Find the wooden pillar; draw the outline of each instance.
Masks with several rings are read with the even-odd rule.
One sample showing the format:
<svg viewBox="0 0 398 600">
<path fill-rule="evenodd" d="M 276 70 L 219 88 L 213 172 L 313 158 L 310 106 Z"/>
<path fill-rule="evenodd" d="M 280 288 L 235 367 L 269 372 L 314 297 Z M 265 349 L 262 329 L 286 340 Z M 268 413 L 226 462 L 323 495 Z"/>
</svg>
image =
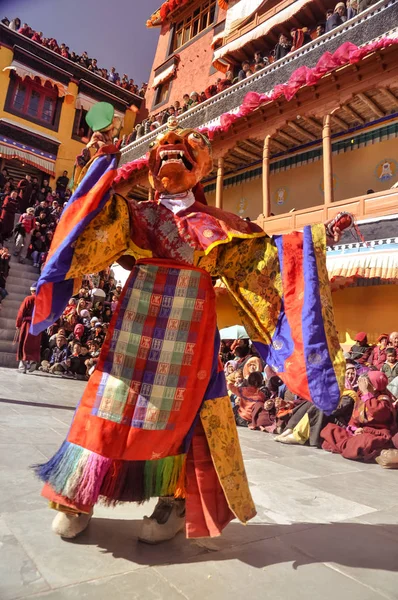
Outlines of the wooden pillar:
<svg viewBox="0 0 398 600">
<path fill-rule="evenodd" d="M 217 175 L 216 190 L 216 207 L 222 209 L 223 207 L 223 191 L 224 169 L 224 158 L 219 156 L 218 163 Z"/>
<path fill-rule="evenodd" d="M 153 201 L 154 197 L 154 193 L 153 193 L 154 191 L 152 187 L 149 187 L 148 192 L 148 199 L 149 201 Z"/>
<path fill-rule="evenodd" d="M 262 189 L 263 211 L 264 218 L 268 218 L 271 213 L 270 181 L 270 146 L 271 136 L 267 135 L 264 140 L 263 151 L 262 176 Z"/>
<path fill-rule="evenodd" d="M 324 116 L 322 136 L 323 146 L 323 169 L 324 191 L 324 202 L 325 206 L 331 205 L 334 199 L 333 182 L 332 154 L 331 135 L 331 115 L 329 114 Z"/>
</svg>

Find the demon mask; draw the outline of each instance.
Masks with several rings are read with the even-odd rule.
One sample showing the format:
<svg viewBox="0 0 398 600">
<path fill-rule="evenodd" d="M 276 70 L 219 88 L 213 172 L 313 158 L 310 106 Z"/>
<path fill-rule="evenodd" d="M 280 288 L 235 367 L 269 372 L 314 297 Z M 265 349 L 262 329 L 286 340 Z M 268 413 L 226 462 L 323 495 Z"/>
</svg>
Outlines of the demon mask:
<svg viewBox="0 0 398 600">
<path fill-rule="evenodd" d="M 149 165 L 149 180 L 152 187 L 160 193 L 172 195 L 182 193 L 192 188 L 211 172 L 213 163 L 210 141 L 203 135 L 192 129 L 179 129 L 176 117 L 170 117 L 168 121 L 168 130 L 159 134 L 156 139 L 150 144 Z"/>
</svg>

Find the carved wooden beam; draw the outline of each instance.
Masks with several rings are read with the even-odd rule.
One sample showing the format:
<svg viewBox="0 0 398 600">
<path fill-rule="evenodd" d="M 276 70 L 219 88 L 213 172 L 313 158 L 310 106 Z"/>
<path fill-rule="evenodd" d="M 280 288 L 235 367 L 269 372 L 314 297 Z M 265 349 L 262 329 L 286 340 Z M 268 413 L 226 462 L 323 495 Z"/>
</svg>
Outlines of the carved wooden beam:
<svg viewBox="0 0 398 600">
<path fill-rule="evenodd" d="M 370 110 L 378 117 L 381 118 L 385 116 L 385 114 L 383 110 L 371 99 L 364 93 L 360 93 L 356 95 L 363 103 L 367 105 Z"/>
<path fill-rule="evenodd" d="M 349 128 L 349 126 L 345 121 L 335 114 L 332 115 L 332 120 L 340 127 L 344 130 L 348 130 Z"/>
<path fill-rule="evenodd" d="M 380 88 L 380 89 L 385 96 L 391 101 L 394 106 L 397 106 L 398 104 L 398 99 L 392 91 L 388 88 Z"/>
<path fill-rule="evenodd" d="M 295 145 L 301 144 L 301 141 L 288 134 L 281 130 L 278 131 L 278 136 L 282 137 L 291 143 Z"/>
<path fill-rule="evenodd" d="M 295 130 L 295 131 L 301 135 L 302 135 L 311 141 L 313 141 L 317 140 L 317 136 L 308 131 L 303 127 L 292 121 L 288 121 L 288 126 Z"/>
<path fill-rule="evenodd" d="M 345 104 L 343 107 L 345 111 L 349 113 L 352 118 L 362 124 L 365 124 L 366 122 L 367 121 L 348 104 Z"/>
</svg>

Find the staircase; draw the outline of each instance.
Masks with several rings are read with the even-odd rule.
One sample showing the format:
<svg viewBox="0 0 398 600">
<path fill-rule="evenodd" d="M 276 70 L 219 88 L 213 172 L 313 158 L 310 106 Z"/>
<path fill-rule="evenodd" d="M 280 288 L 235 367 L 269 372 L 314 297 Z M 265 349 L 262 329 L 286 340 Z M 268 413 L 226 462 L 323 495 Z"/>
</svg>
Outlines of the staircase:
<svg viewBox="0 0 398 600">
<path fill-rule="evenodd" d="M 30 294 L 30 285 L 38 280 L 39 274 L 38 269 L 33 267 L 28 259 L 25 264 L 20 264 L 17 257 L 12 256 L 10 263 L 10 270 L 6 282 L 6 288 L 9 295 L 1 302 L 0 315 L 0 367 L 7 367 L 16 368 L 18 365 L 16 357 L 17 345 L 13 344 L 16 328 L 15 323 L 18 310 L 25 297 Z M 6 246 L 13 252 L 13 244 L 9 243 Z"/>
</svg>

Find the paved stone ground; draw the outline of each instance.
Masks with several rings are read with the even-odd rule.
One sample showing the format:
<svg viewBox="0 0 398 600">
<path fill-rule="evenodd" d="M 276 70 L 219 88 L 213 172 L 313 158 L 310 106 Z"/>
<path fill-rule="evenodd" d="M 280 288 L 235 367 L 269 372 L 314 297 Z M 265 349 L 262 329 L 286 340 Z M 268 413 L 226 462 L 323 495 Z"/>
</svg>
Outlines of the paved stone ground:
<svg viewBox="0 0 398 600">
<path fill-rule="evenodd" d="M 28 467 L 49 457 L 61 443 L 67 431 L 74 407 L 84 387 L 84 383 L 36 375 L 23 375 L 7 369 L 0 370 L 0 599 L 37 598 L 49 600 L 116 600 L 123 599 L 210 600 L 260 598 L 307 600 L 373 600 L 398 598 L 398 472 L 382 470 L 379 466 L 351 462 L 315 449 L 277 445 L 269 434 L 240 430 L 242 445 L 253 496 L 258 508 L 258 517 L 246 527 L 234 522 L 229 525 L 221 538 L 204 541 L 186 541 L 181 533 L 173 542 L 149 548 L 136 541 L 139 518 L 150 513 L 154 502 L 140 507 L 127 505 L 113 509 L 98 508 L 87 532 L 74 542 L 65 542 L 51 533 L 50 525 L 53 515 L 40 497 L 40 483 L 35 480 Z"/>
</svg>

